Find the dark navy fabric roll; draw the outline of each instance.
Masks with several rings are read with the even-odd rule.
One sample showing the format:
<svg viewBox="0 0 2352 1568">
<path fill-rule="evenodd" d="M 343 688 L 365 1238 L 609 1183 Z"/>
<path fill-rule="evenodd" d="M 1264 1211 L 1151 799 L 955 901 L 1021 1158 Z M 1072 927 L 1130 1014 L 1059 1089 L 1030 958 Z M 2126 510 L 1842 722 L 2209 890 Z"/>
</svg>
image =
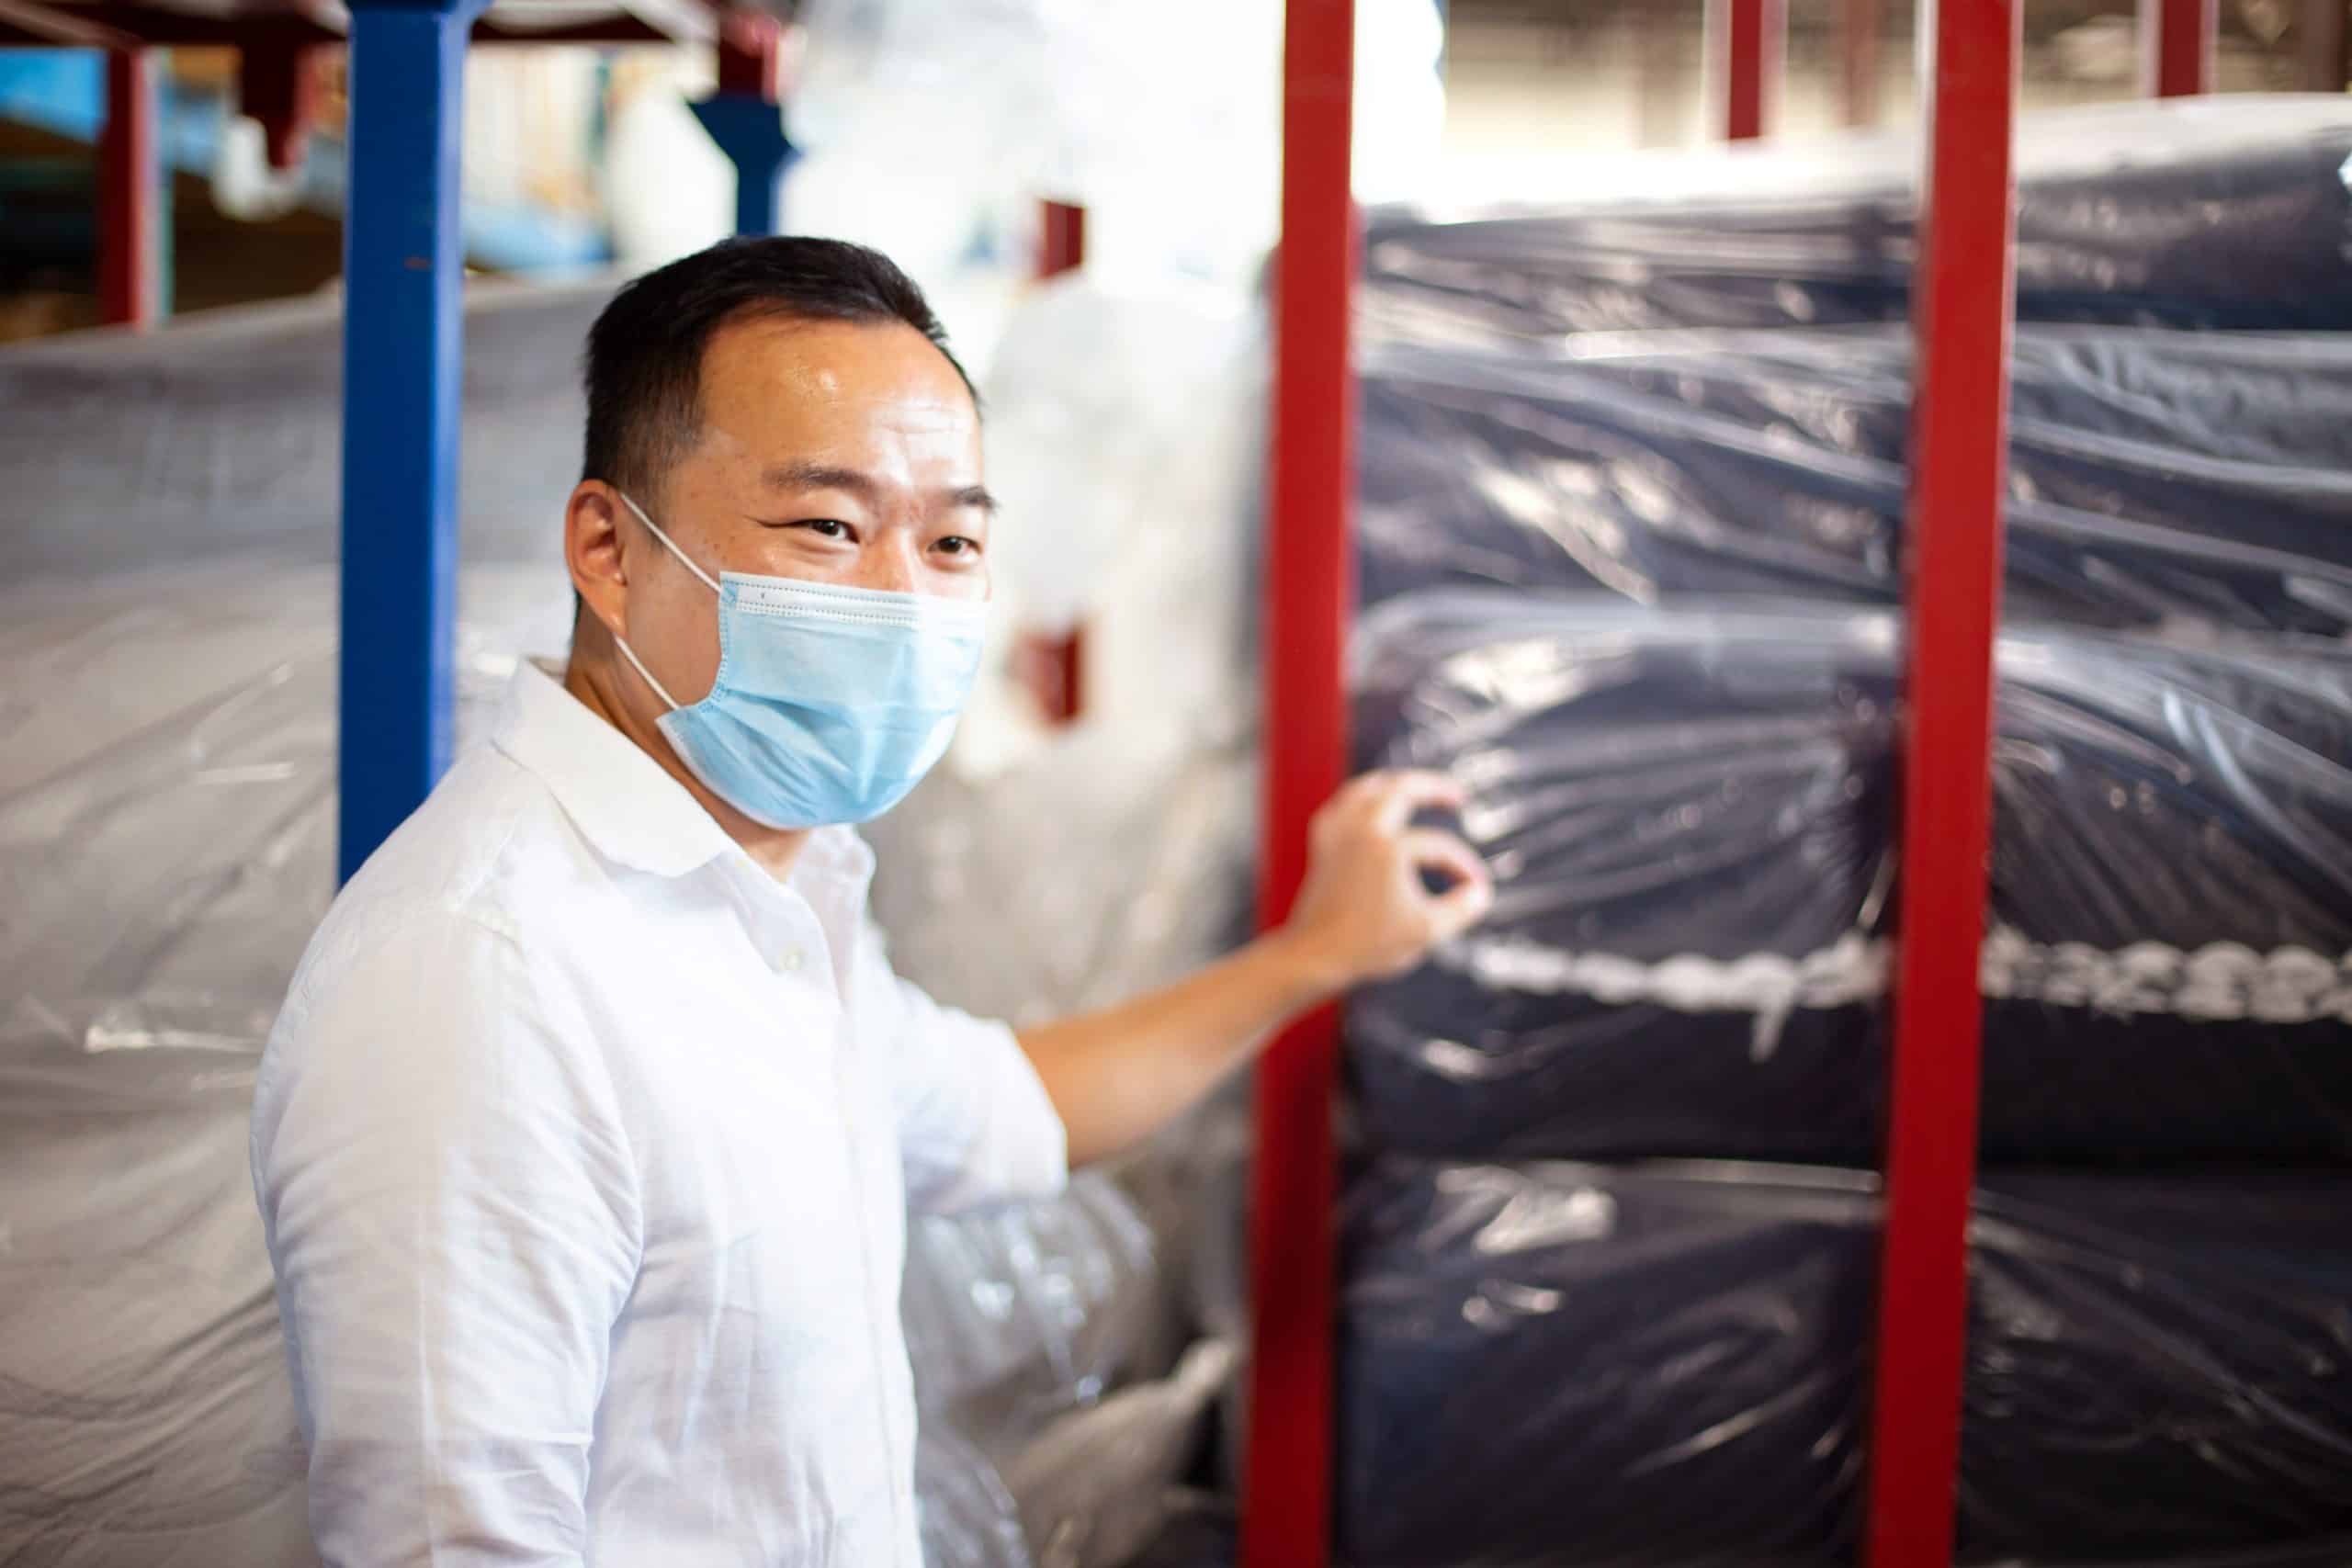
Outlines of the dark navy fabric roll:
<svg viewBox="0 0 2352 1568">
<path fill-rule="evenodd" d="M 1385 1159 L 1356 1174 L 1347 1201 L 1340 1372 L 1340 1544 L 1351 1568 L 1480 1568 L 1848 1562 L 1858 1538 L 1880 1212 L 1871 1176 L 1738 1165 L 1444 1165 Z M 2352 1527 L 2352 1369 L 2344 1319 L 2352 1293 L 2352 1181 L 2070 1176 L 1991 1178 L 1971 1230 L 1972 1306 L 1961 1478 L 1960 1545 L 1963 1562 L 2165 1564 L 2332 1562 Z"/>
<path fill-rule="evenodd" d="M 1872 1165 L 1878 1156 L 1887 1044 L 1883 1021 L 1896 895 L 1894 628 L 1879 615 L 1742 609 L 1645 612 L 1630 606 L 1465 595 L 1404 602 L 1367 619 L 1356 665 L 1361 761 L 1446 769 L 1469 791 L 1458 826 L 1493 867 L 1498 893 L 1490 919 L 1412 974 L 1357 993 L 1346 1012 L 1344 1061 L 1373 1146 L 1453 1157 L 1735 1157 Z M 2337 650 L 2185 649 L 2054 632 L 2005 637 L 2000 649 L 1982 1137 L 1987 1160 L 2101 1164 L 2352 1158 L 2352 658 Z"/>
</svg>

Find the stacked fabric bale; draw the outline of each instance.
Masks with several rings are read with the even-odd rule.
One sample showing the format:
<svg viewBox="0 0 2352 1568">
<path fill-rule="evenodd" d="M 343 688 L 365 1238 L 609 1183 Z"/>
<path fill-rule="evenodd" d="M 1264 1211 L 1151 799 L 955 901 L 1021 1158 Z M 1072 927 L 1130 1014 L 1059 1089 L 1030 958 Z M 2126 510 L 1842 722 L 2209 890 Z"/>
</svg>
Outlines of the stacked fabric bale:
<svg viewBox="0 0 2352 1568">
<path fill-rule="evenodd" d="M 1364 309 L 1357 760 L 1444 768 L 1468 786 L 1459 825 L 1495 866 L 1499 897 L 1487 927 L 1349 1007 L 1343 1056 L 1361 1137 L 1343 1215 L 1338 1539 L 1354 1566 L 1838 1564 L 1855 1556 L 1864 1473 L 1897 850 L 1901 554 L 1909 395 L 1907 164 L 1875 142 L 1848 160 L 1765 152 L 1626 168 L 1627 191 L 1557 210 L 1376 220 Z M 2006 632 L 1999 649 L 1981 1187 L 1974 1223 L 1959 1549 L 1967 1562 L 2265 1564 L 2339 1560 L 2352 1533 L 2352 347 L 2349 111 L 2330 99 L 2105 110 L 2025 128 Z"/>
</svg>

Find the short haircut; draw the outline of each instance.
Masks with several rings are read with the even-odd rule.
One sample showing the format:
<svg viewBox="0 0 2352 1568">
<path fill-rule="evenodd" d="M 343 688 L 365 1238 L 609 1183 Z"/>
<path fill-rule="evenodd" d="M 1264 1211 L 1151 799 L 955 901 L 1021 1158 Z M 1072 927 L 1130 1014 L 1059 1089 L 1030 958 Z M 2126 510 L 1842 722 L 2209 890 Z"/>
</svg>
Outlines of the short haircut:
<svg viewBox="0 0 2352 1568">
<path fill-rule="evenodd" d="M 729 240 L 642 276 L 624 287 L 602 311 L 588 335 L 583 365 L 587 408 L 582 479 L 609 482 L 649 507 L 654 506 L 671 468 L 692 450 L 700 434 L 699 381 L 706 351 L 719 328 L 741 320 L 763 318 L 910 326 L 934 344 L 971 391 L 972 382 L 948 346 L 945 333 L 917 284 L 887 257 L 871 248 L 835 240 L 779 237 Z"/>
</svg>

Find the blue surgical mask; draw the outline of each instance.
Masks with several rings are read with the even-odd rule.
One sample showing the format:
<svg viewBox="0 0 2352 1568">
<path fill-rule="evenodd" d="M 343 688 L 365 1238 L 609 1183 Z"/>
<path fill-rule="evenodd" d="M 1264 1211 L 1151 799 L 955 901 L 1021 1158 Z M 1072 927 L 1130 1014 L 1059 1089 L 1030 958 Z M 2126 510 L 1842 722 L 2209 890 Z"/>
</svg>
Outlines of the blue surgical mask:
<svg viewBox="0 0 2352 1568">
<path fill-rule="evenodd" d="M 629 497 L 622 497 L 655 536 L 718 597 L 719 664 L 709 694 L 689 706 L 677 705 L 623 639 L 616 639 L 625 657 L 669 707 L 658 726 L 689 770 L 714 794 L 754 821 L 782 829 L 868 821 L 901 800 L 944 754 L 979 666 L 987 606 L 982 603 L 727 571 L 714 581 Z"/>
</svg>

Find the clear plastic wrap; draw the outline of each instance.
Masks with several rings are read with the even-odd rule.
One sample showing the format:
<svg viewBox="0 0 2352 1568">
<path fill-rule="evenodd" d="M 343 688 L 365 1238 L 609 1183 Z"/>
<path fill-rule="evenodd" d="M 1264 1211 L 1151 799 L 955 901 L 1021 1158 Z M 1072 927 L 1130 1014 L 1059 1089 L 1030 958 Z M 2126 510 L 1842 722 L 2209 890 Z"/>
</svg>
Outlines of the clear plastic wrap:
<svg viewBox="0 0 2352 1568">
<path fill-rule="evenodd" d="M 1379 214 L 1369 228 L 1363 307 L 1378 330 L 1449 336 L 1465 328 L 1532 336 L 1634 329 L 1806 325 L 1905 320 L 1914 254 L 1919 150 L 1916 135 L 1875 135 L 1720 152 L 1590 159 L 1559 169 L 1555 188 L 1575 196 L 1551 208 Z M 2352 193 L 2346 187 L 2352 111 L 2341 96 L 2230 96 L 2061 109 L 2030 117 L 2018 133 L 2017 291 L 2019 320 L 2325 330 L 2352 327 Z"/>
<path fill-rule="evenodd" d="M 154 333 L 82 333 L 9 345 L 0 356 L 0 468 L 11 480 L 0 512 L 10 528 L 12 573 L 91 575 L 196 565 L 246 552 L 288 567 L 336 560 L 340 503 L 341 323 L 338 300 L 325 299 L 211 312 Z M 539 290 L 486 284 L 469 289 L 460 477 L 462 558 L 467 563 L 548 562 L 560 578 L 561 503 L 578 477 L 584 406 L 574 368 L 587 329 L 612 289 L 605 284 Z"/>
<path fill-rule="evenodd" d="M 1040 1568 L 1124 1568 L 1161 1537 L 1184 1506 L 1178 1488 L 1205 1439 L 1212 1404 L 1230 1375 L 1234 1356 L 1230 1343 L 1208 1338 L 1193 1346 L 1169 1378 L 1123 1389 L 1092 1409 L 1073 1412 L 1046 1430 L 1008 1467 L 1007 1476 Z"/>
<path fill-rule="evenodd" d="M 1881 1021 L 1894 894 L 1894 626 L 1883 616 L 1804 610 L 1650 611 L 1603 602 L 1526 602 L 1469 593 L 1396 602 L 1366 620 L 1358 649 L 1360 761 L 1445 768 L 1469 786 L 1461 825 L 1498 876 L 1495 915 L 1414 974 L 1360 992 L 1346 1011 L 1346 1065 L 1374 1145 L 1462 1157 L 1748 1156 L 1870 1165 L 1879 1150 L 1884 1044 Z M 2006 637 L 2000 644 L 1983 1136 L 1987 1159 L 2151 1162 L 2216 1157 L 2352 1159 L 2352 657 L 2332 649 L 2172 649 L 2056 632 Z"/>
<path fill-rule="evenodd" d="M 1563 1168 L 1389 1167 L 1358 1178 L 1347 1198 L 1339 1354 L 1338 1537 L 1340 1557 L 1358 1568 L 1500 1568 L 1506 1564 L 1811 1565 L 1846 1561 L 1856 1535 L 1874 1250 L 1871 1179 L 1858 1175 L 1718 1168 L 1685 1173 Z"/>
<path fill-rule="evenodd" d="M 919 1428 L 916 1460 L 916 1504 L 924 1568 L 1035 1568 L 1015 1502 L 993 1462 L 977 1447 L 944 1421 L 925 1420 Z"/>
<path fill-rule="evenodd" d="M 1341 1300 L 1339 1530 L 1343 1556 L 1361 1568 L 1498 1568 L 1504 1564 L 1827 1564 L 1849 1560 L 1856 1535 L 1879 1213 L 1873 1177 L 1758 1166 L 1443 1166 L 1383 1161 L 1352 1181 L 1343 1224 L 1349 1279 Z M 2335 1562 L 2352 1521 L 2352 1393 L 2344 1302 L 2352 1266 L 2345 1179 L 2206 1180 L 2051 1176 L 1991 1179 L 1971 1232 L 1973 1292 L 1961 1486 L 1961 1558 L 1968 1562 Z"/>
<path fill-rule="evenodd" d="M 1645 604 L 1728 593 L 1892 604 L 1900 599 L 1900 548 L 1907 509 L 1911 350 L 1907 330 L 1868 326 L 1824 331 L 1640 333 L 1545 349 L 1389 344 L 1366 352 L 1358 533 L 1364 602 L 1436 585 L 1475 583 L 1608 594 Z M 2162 630 L 2194 626 L 2346 636 L 2352 617 L 2352 340 L 2323 335 L 2190 334 L 2133 328 L 2023 327 L 2013 359 L 2006 608 L 2011 618 Z"/>
<path fill-rule="evenodd" d="M 994 1461 L 1007 1461 L 1062 1416 L 1095 1406 L 1122 1386 L 1162 1375 L 1173 1362 L 1182 1329 L 1161 1265 L 1159 1241 L 1138 1205 L 1108 1175 L 1079 1172 L 1065 1195 L 1045 1201 L 992 1206 L 968 1214 L 920 1217 L 911 1227 L 900 1305 L 922 1410 L 969 1435 Z"/>
<path fill-rule="evenodd" d="M 334 891 L 335 580 L 328 568 L 189 569 L 80 583 L 32 582 L 0 594 L 11 688 L 0 709 L 0 892 L 12 914 L 0 923 L 0 1039 L 49 1038 L 96 1050 L 167 1043 L 259 1048 L 300 953 Z M 471 568 L 462 581 L 458 657 L 460 741 L 482 732 L 520 653 L 560 651 L 570 620 L 562 577 L 543 568 Z"/>
<path fill-rule="evenodd" d="M 257 1059 L 253 1046 L 110 1042 L 97 1047 L 0 1032 L 0 1562 L 63 1568 L 313 1568 L 304 1492 L 305 1461 L 246 1156 L 247 1112 Z"/>
</svg>

